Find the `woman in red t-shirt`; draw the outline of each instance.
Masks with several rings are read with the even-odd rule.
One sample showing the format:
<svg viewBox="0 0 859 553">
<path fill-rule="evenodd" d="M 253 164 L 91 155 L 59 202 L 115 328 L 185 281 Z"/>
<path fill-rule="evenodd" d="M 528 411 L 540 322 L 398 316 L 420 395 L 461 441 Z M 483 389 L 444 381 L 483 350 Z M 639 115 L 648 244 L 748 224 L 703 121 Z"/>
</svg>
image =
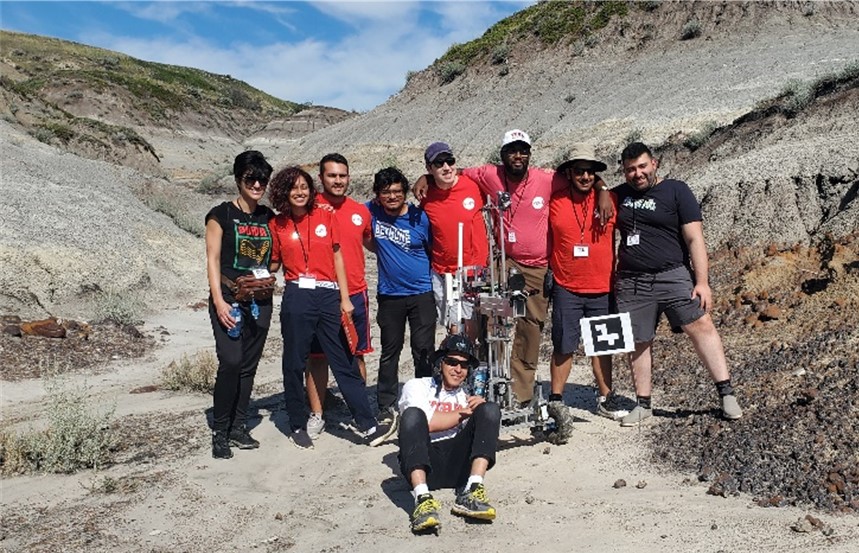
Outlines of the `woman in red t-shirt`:
<svg viewBox="0 0 859 553">
<path fill-rule="evenodd" d="M 306 430 L 308 416 L 303 379 L 307 359 L 314 336 L 318 339 L 340 389 L 360 431 L 371 431 L 375 425 L 363 379 L 341 329 L 341 316 L 350 316 L 354 308 L 348 294 L 345 268 L 339 242 L 339 229 L 333 211 L 316 208 L 316 192 L 311 175 L 297 167 L 289 167 L 278 172 L 270 182 L 269 192 L 272 205 L 281 213 L 270 222 L 273 244 L 271 263 L 272 273 L 283 267 L 285 286 L 280 316 L 284 347 L 283 362 L 284 395 L 291 428 L 289 437 L 297 447 L 304 449 L 313 448 L 313 442 Z"/>
</svg>

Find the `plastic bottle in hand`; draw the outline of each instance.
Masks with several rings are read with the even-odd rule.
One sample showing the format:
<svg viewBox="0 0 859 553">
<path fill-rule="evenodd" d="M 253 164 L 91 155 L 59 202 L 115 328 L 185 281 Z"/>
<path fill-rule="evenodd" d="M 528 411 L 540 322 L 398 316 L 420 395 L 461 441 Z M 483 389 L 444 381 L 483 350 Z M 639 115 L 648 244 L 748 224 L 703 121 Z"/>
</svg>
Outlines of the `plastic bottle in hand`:
<svg viewBox="0 0 859 553">
<path fill-rule="evenodd" d="M 235 326 L 227 332 L 229 337 L 234 338 L 238 338 L 241 334 L 243 322 L 242 317 L 242 313 L 238 303 L 233 303 L 232 308 L 230 312 L 230 316 L 235 320 Z"/>
</svg>

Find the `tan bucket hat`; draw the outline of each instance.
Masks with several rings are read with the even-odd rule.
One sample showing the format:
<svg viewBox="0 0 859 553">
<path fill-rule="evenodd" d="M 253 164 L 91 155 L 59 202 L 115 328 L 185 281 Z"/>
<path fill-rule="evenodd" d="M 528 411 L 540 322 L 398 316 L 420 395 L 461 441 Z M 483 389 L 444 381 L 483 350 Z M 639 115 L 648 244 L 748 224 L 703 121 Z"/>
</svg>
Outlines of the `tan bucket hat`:
<svg viewBox="0 0 859 553">
<path fill-rule="evenodd" d="M 578 160 L 591 162 L 594 165 L 597 172 L 606 171 L 607 165 L 596 158 L 595 151 L 592 145 L 587 143 L 574 143 L 571 148 L 568 159 L 557 167 L 558 172 L 564 171 L 569 165 Z"/>
</svg>

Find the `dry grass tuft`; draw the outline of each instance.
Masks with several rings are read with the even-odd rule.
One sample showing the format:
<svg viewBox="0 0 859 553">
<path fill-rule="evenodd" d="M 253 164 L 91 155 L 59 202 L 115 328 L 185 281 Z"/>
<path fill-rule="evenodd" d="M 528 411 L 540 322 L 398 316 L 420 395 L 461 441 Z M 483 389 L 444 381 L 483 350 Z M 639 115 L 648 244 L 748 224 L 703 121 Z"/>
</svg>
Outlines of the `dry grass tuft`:
<svg viewBox="0 0 859 553">
<path fill-rule="evenodd" d="M 161 383 L 165 388 L 176 391 L 204 392 L 209 393 L 213 391 L 218 362 L 214 355 L 209 351 L 201 351 L 191 357 L 184 355 L 177 361 L 173 361 L 161 371 Z"/>
</svg>

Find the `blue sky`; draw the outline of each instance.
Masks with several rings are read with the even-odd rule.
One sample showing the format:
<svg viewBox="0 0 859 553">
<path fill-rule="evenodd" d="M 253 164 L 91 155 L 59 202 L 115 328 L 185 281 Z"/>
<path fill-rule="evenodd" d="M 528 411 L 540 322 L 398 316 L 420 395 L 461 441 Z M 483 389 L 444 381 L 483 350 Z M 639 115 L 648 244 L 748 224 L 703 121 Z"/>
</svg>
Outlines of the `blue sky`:
<svg viewBox="0 0 859 553">
<path fill-rule="evenodd" d="M 282 99 L 366 111 L 378 105 L 402 88 L 407 71 L 424 69 L 452 45 L 479 37 L 490 25 L 535 2 L 531 1 L 377 2 L 340 1 L 294 2 L 287 1 L 177 2 L 4 2 L 0 3 L 0 25 L 3 29 L 60 38 L 117 51 L 145 60 L 199 68 L 216 73 L 230 75 Z"/>
</svg>

